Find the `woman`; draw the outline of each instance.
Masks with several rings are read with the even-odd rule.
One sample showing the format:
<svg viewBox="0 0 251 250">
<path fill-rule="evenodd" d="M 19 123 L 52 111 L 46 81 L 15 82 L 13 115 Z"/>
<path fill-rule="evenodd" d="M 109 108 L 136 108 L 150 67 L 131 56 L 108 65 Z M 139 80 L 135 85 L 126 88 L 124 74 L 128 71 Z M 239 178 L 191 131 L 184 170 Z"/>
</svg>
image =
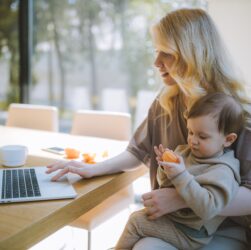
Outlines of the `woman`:
<svg viewBox="0 0 251 250">
<path fill-rule="evenodd" d="M 221 214 L 232 216 L 237 216 L 251 214 L 251 191 L 246 187 L 251 187 L 251 170 L 249 174 L 251 163 L 251 158 L 248 154 L 251 148 L 251 132 L 247 129 L 251 128 L 251 118 L 248 110 L 250 101 L 246 95 L 242 84 L 235 75 L 230 61 L 227 56 L 218 33 L 213 22 L 206 12 L 200 9 L 181 9 L 165 15 L 152 29 L 152 34 L 156 50 L 156 56 L 155 65 L 159 71 L 165 86 L 150 108 L 147 118 L 136 131 L 129 144 L 126 151 L 114 158 L 100 164 L 90 166 L 86 164 L 75 162 L 59 162 L 48 166 L 48 173 L 61 169 L 52 179 L 56 180 L 67 172 L 73 172 L 86 178 L 123 171 L 137 167 L 143 162 L 150 168 L 150 178 L 153 191 L 143 195 L 144 205 L 151 220 L 171 212 L 187 206 L 174 190 L 170 188 L 158 189 L 156 178 L 157 162 L 155 158 L 154 146 L 161 144 L 171 149 L 175 149 L 177 145 L 186 143 L 187 134 L 185 113 L 198 98 L 212 92 L 223 92 L 231 95 L 237 99 L 246 111 L 247 127 L 242 133 L 235 146 L 236 157 L 241 161 L 242 186 L 230 206 L 225 209 Z M 219 229 L 216 238 L 204 249 L 245 249 L 245 229 L 231 222 Z M 134 250 L 145 249 L 175 249 L 158 239 L 144 238 L 135 245 Z"/>
</svg>

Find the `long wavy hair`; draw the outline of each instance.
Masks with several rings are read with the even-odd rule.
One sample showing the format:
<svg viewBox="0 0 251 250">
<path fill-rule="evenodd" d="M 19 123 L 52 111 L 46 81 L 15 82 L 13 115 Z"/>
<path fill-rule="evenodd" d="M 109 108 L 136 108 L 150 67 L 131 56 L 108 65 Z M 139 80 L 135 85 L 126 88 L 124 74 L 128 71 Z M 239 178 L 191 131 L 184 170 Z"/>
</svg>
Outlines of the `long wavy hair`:
<svg viewBox="0 0 251 250">
<path fill-rule="evenodd" d="M 246 111 L 250 101 L 245 90 L 244 85 L 238 78 L 218 31 L 211 17 L 203 9 L 180 9 L 169 13 L 165 16 L 156 24 L 152 27 L 151 32 L 156 49 L 173 55 L 175 59 L 169 73 L 173 79 L 178 83 L 171 86 L 165 86 L 162 91 L 159 97 L 160 104 L 168 114 L 170 119 L 172 119 L 173 102 L 173 98 L 180 94 L 186 96 L 187 106 L 188 110 L 196 100 L 208 93 L 217 92 L 223 92 L 236 98 L 243 106 Z"/>
</svg>

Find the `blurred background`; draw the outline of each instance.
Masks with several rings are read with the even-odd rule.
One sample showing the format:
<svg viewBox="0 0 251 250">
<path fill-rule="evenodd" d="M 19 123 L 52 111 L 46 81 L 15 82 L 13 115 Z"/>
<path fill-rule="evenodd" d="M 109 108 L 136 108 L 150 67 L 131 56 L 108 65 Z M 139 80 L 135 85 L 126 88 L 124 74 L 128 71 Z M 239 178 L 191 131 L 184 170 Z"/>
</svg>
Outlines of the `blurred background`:
<svg viewBox="0 0 251 250">
<path fill-rule="evenodd" d="M 199 7 L 207 10 L 215 20 L 235 61 L 250 92 L 250 68 L 249 61 L 251 57 L 250 45 L 251 41 L 250 16 L 251 0 L 105 0 L 36 0 L 0 0 L 0 123 L 5 124 L 7 106 L 13 102 L 54 105 L 60 108 L 60 130 L 65 132 L 69 131 L 73 110 L 82 109 L 96 109 L 127 112 L 131 113 L 135 129 L 143 118 L 137 117 L 137 105 L 140 109 L 138 114 L 146 111 L 151 102 L 161 85 L 153 66 L 154 56 L 154 51 L 149 32 L 151 25 L 166 13 L 171 10 L 183 7 Z"/>
<path fill-rule="evenodd" d="M 199 0 L 195 1 L 137 0 L 40 0 L 34 1 L 24 0 L 0 0 L 0 96 L 1 122 L 4 123 L 6 109 L 11 102 L 22 102 L 36 104 L 54 105 L 60 108 L 60 131 L 69 131 L 70 121 L 74 110 L 81 109 L 104 109 L 114 111 L 130 112 L 135 117 L 138 91 L 145 90 L 151 100 L 154 96 L 149 94 L 157 91 L 160 85 L 156 77 L 153 66 L 154 56 L 154 50 L 149 33 L 149 29 L 152 23 L 169 11 L 176 8 L 193 6 L 207 8 L 206 1 Z M 24 58 L 20 60 L 20 49 Z M 23 64 L 29 65 L 28 70 Z"/>
<path fill-rule="evenodd" d="M 102 109 L 106 110 L 128 112 L 133 116 L 134 130 L 141 120 L 136 117 L 138 101 L 141 92 L 141 99 L 145 100 L 146 105 L 150 105 L 154 95 L 161 85 L 153 66 L 154 56 L 154 51 L 149 32 L 150 26 L 167 12 L 182 7 L 199 7 L 207 10 L 215 20 L 237 65 L 241 70 L 243 78 L 247 83 L 247 88 L 251 83 L 249 60 L 251 56 L 250 46 L 251 42 L 250 16 L 251 0 L 123 0 L 26 0 L 0 0 L 0 123 L 5 123 L 7 106 L 13 102 L 54 105 L 60 108 L 60 131 L 69 132 L 73 111 L 79 109 Z"/>
<path fill-rule="evenodd" d="M 5 124 L 9 103 L 26 103 L 58 106 L 60 113 L 60 132 L 69 132 L 71 127 L 73 112 L 79 109 L 102 110 L 126 112 L 131 114 L 133 122 L 133 132 L 145 116 L 148 108 L 161 86 L 161 82 L 153 65 L 155 53 L 149 32 L 151 25 L 168 12 L 183 7 L 204 8 L 214 19 L 241 76 L 246 85 L 247 93 L 251 95 L 251 74 L 250 65 L 251 51 L 250 47 L 251 41 L 251 0 L 245 0 L 75 0 L 0 0 L 0 124 Z M 96 229 L 96 239 L 93 243 L 93 250 L 101 250 L 113 246 L 121 233 L 131 211 L 124 210 L 119 214 Z M 36 250 L 45 249 L 82 249 L 88 236 L 83 236 L 82 231 L 72 233 L 73 228 L 65 227 L 32 248 Z M 134 192 L 139 196 L 150 188 L 148 181 L 141 177 L 134 185 Z M 135 203 L 132 210 L 138 208 L 139 203 Z M 75 238 L 68 236 L 73 234 Z"/>
</svg>

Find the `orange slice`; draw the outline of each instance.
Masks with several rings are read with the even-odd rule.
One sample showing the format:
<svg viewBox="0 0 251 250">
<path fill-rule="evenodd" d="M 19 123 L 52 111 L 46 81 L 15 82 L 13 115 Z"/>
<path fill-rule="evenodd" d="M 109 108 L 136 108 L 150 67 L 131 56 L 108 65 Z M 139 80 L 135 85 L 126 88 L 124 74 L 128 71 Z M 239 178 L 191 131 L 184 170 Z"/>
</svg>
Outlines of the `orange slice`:
<svg viewBox="0 0 251 250">
<path fill-rule="evenodd" d="M 77 150 L 72 148 L 65 148 L 65 153 L 67 158 L 70 159 L 75 159 L 79 157 L 80 151 Z"/>
<path fill-rule="evenodd" d="M 170 162 L 179 163 L 179 159 L 178 158 L 173 151 L 166 150 L 163 154 L 162 157 L 163 161 L 168 162 Z"/>
<path fill-rule="evenodd" d="M 92 154 L 87 153 L 83 153 L 82 156 L 83 158 L 83 162 L 90 164 L 94 164 L 97 162 L 95 160 L 96 154 L 90 155 Z"/>
</svg>

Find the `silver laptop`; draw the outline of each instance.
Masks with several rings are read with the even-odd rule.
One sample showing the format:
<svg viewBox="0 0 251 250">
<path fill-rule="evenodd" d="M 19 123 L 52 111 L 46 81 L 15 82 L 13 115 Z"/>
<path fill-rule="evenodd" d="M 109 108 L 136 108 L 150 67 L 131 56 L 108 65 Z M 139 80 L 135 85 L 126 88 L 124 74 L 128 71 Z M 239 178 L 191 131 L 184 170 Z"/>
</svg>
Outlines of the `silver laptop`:
<svg viewBox="0 0 251 250">
<path fill-rule="evenodd" d="M 71 185 L 66 177 L 61 178 L 59 181 L 55 182 L 50 181 L 52 174 L 45 174 L 46 167 L 34 167 L 32 168 L 11 168 L 0 169 L 0 203 L 19 202 L 60 199 L 73 198 L 77 196 L 77 195 L 72 185 Z"/>
</svg>

